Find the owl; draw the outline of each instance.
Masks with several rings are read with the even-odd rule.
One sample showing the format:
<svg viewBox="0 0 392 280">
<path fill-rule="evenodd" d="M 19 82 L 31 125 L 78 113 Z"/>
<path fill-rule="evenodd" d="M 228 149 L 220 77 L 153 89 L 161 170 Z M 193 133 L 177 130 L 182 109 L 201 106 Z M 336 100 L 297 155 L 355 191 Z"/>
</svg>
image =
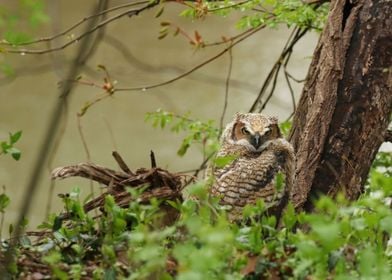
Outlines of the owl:
<svg viewBox="0 0 392 280">
<path fill-rule="evenodd" d="M 223 132 L 221 139 L 221 147 L 217 155 L 217 159 L 221 158 L 228 163 L 223 166 L 216 166 L 212 169 L 215 180 L 210 190 L 211 194 L 221 198 L 220 203 L 228 208 L 229 220 L 241 220 L 243 207 L 250 204 L 255 204 L 257 200 L 262 199 L 270 213 L 279 216 L 288 199 L 294 182 L 295 161 L 295 157 L 292 145 L 282 137 L 278 125 L 277 119 L 273 117 L 267 117 L 261 114 L 255 113 L 237 113 L 234 117 L 233 121 L 228 124 Z M 278 172 L 285 174 L 285 186 L 278 189 L 275 183 Z"/>
</svg>

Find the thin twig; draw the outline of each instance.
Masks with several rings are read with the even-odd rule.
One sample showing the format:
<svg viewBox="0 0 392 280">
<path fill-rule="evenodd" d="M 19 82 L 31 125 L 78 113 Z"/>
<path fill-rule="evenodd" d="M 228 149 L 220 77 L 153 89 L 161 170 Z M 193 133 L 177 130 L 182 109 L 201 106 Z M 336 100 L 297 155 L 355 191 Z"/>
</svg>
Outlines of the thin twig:
<svg viewBox="0 0 392 280">
<path fill-rule="evenodd" d="M 286 73 L 289 78 L 298 83 L 302 83 L 306 81 L 306 78 L 302 79 L 298 79 L 292 76 L 292 74 L 290 74 L 286 69 L 285 71 Z"/>
<path fill-rule="evenodd" d="M 153 73 L 169 72 L 180 73 L 184 72 L 184 69 L 172 65 L 168 66 L 154 66 L 147 64 L 143 61 L 141 61 L 137 55 L 135 55 L 130 51 L 129 46 L 127 46 L 120 40 L 114 37 L 107 33 L 103 40 L 121 54 L 126 62 L 131 66 L 150 73 L 155 72 Z M 207 73 L 203 72 L 199 72 L 188 78 L 205 83 L 210 83 L 214 84 L 221 83 L 222 79 L 212 76 Z M 231 88 L 235 87 L 239 88 L 243 91 L 251 91 L 255 88 L 245 81 L 241 80 L 237 80 L 232 77 L 231 82 Z M 227 41 L 224 42 L 227 44 Z"/>
<path fill-rule="evenodd" d="M 90 49 L 86 50 L 85 55 L 82 61 L 82 65 L 84 65 L 87 60 L 88 60 L 95 54 L 99 47 L 101 42 L 105 36 L 106 30 L 106 26 L 104 26 L 98 30 L 94 40 L 92 40 L 90 44 Z M 108 8 L 109 0 L 99 0 L 99 4 L 102 9 L 106 9 Z M 108 14 L 104 13 L 101 16 L 101 20 L 105 20 L 107 19 L 107 15 Z"/>
<path fill-rule="evenodd" d="M 293 48 L 300 38 L 304 36 L 309 29 L 300 30 L 299 28 L 295 28 L 289 37 L 279 57 L 271 69 L 266 79 L 265 79 L 257 97 L 255 99 L 249 111 L 249 112 L 262 111 L 272 96 L 274 92 L 275 86 L 276 86 L 277 76 L 281 67 L 285 62 L 285 58 L 291 55 Z M 272 89 L 269 94 L 265 102 L 261 104 L 261 100 L 268 88 L 268 87 L 272 81 Z"/>
<path fill-rule="evenodd" d="M 157 166 L 155 155 L 153 151 L 151 149 L 150 153 L 151 167 L 152 168 L 156 168 Z"/>
<path fill-rule="evenodd" d="M 287 65 L 287 63 L 285 63 L 284 68 L 284 76 L 286 80 L 286 82 L 290 92 L 292 103 L 292 111 L 295 112 L 296 110 L 296 102 L 293 88 L 292 87 L 288 73 L 286 69 Z M 288 60 L 290 59 L 286 59 L 286 62 L 290 61 Z"/>
<path fill-rule="evenodd" d="M 85 149 L 86 157 L 88 162 L 91 162 L 91 156 L 87 143 L 83 130 L 81 122 L 81 118 L 82 118 L 78 113 L 77 116 L 77 122 L 79 135 L 81 139 L 83 145 L 84 151 Z M 93 180 L 90 180 L 90 194 L 93 200 L 95 197 L 95 196 Z"/>
<path fill-rule="evenodd" d="M 103 120 L 107 128 L 112 142 L 113 148 L 114 150 L 118 150 L 118 149 L 115 137 L 113 131 L 113 130 L 109 121 L 104 117 L 102 117 Z"/>
<path fill-rule="evenodd" d="M 227 110 L 229 93 L 230 77 L 231 79 L 232 66 L 233 58 L 232 53 L 232 49 L 230 49 L 228 53 L 229 55 L 229 64 L 228 71 L 225 83 L 225 92 L 223 108 L 220 120 L 220 131 L 219 135 L 222 133 L 224 118 Z"/>
<path fill-rule="evenodd" d="M 254 30 L 243 37 L 234 42 L 229 46 L 224 49 L 217 54 L 213 56 L 187 71 L 186 72 L 166 81 L 160 83 L 144 86 L 124 88 L 116 88 L 115 87 L 114 92 L 123 91 L 146 91 L 146 90 L 159 87 L 172 83 L 185 77 L 206 65 L 220 57 L 227 52 L 236 45 L 244 40 L 248 38 L 265 27 L 267 25 L 262 25 L 255 29 Z"/>
<path fill-rule="evenodd" d="M 145 4 L 149 3 L 151 1 L 139 1 L 139 2 L 123 4 L 124 5 L 120 5 L 107 9 L 103 10 L 103 11 L 96 14 L 85 17 L 81 19 L 68 28 L 63 31 L 51 36 L 41 38 L 25 42 L 19 43 L 18 46 L 22 46 L 34 44 L 51 41 L 58 38 L 66 35 L 70 32 L 89 20 L 106 14 L 117 10 L 133 6 Z M 7 45 L 12 46 L 13 44 L 3 40 L 4 41 L 0 41 L 0 45 Z"/>
<path fill-rule="evenodd" d="M 274 73 L 272 82 L 272 86 L 270 90 L 270 92 L 267 97 L 265 101 L 261 105 L 259 110 L 257 111 L 261 113 L 264 110 L 266 106 L 269 102 L 273 95 L 275 91 L 276 86 L 278 77 L 279 75 L 279 71 L 281 67 L 281 63 L 278 63 L 276 69 Z"/>
<path fill-rule="evenodd" d="M 143 7 L 138 9 L 130 9 L 109 18 L 92 27 L 81 34 L 72 40 L 60 46 L 51 48 L 38 50 L 24 49 L 16 49 L 18 50 L 11 49 L 7 49 L 3 51 L 7 53 L 28 54 L 44 54 L 62 50 L 70 45 L 80 41 L 80 40 L 98 30 L 108 24 L 125 16 L 132 16 L 137 15 L 143 11 L 151 8 L 158 5 L 159 1 L 154 1 Z"/>
<path fill-rule="evenodd" d="M 208 43 L 203 44 L 202 47 L 204 48 L 212 46 L 216 46 L 224 44 L 228 44 L 226 43 L 232 41 L 235 41 L 240 38 L 253 31 L 256 29 L 258 29 L 258 27 L 254 28 L 247 29 L 246 31 L 245 31 L 231 37 L 227 38 L 224 37 L 222 40 L 216 42 Z M 267 17 L 266 20 L 268 20 L 272 18 L 273 16 L 269 17 Z"/>
<path fill-rule="evenodd" d="M 210 12 L 214 12 L 216 11 L 228 9 L 237 7 L 242 5 L 253 1 L 254 0 L 247 0 L 243 1 L 240 2 L 236 3 L 235 3 L 231 5 L 225 6 L 209 9 L 206 11 Z"/>
<path fill-rule="evenodd" d="M 87 143 L 83 130 L 81 122 L 81 116 L 77 115 L 77 125 L 80 138 L 82 142 L 83 147 L 85 151 L 88 163 L 89 162 L 91 162 L 91 156 Z"/>
<path fill-rule="evenodd" d="M 198 169 L 196 169 L 195 173 L 194 171 L 193 177 L 197 177 L 200 172 L 200 171 L 204 170 L 207 166 L 207 164 L 211 158 L 216 154 L 214 153 L 212 153 L 206 157 L 200 165 Z"/>
<path fill-rule="evenodd" d="M 59 121 L 59 127 L 60 125 L 59 131 L 55 138 L 53 145 L 53 148 L 48 153 L 47 168 L 50 173 L 53 169 L 53 165 L 52 167 L 53 160 L 57 152 L 62 139 L 65 132 L 68 121 L 68 103 L 64 101 L 64 109 L 63 114 L 64 114 L 61 121 Z M 52 200 L 56 183 L 55 182 L 54 180 L 51 180 L 49 188 L 48 199 L 47 197 L 46 213 L 45 217 L 49 217 L 52 205 Z"/>
<path fill-rule="evenodd" d="M 2 233 L 3 229 L 4 221 L 5 212 L 3 210 L 0 214 L 1 215 L 0 222 L 0 242 L 2 239 Z M 6 192 L 6 188 L 4 184 L 2 187 L 3 190 L 2 194 L 5 194 Z"/>
<path fill-rule="evenodd" d="M 119 154 L 117 151 L 113 151 L 112 154 L 112 155 L 118 164 L 121 169 L 128 174 L 133 175 L 135 175 L 134 174 L 127 165 L 123 159 Z"/>
<path fill-rule="evenodd" d="M 254 112 L 261 101 L 261 99 L 265 93 L 270 83 L 272 78 L 274 77 L 276 69 L 281 62 L 283 55 L 288 44 L 296 31 L 295 28 L 291 33 L 284 47 L 282 52 L 279 57 L 268 74 L 266 79 L 265 79 L 257 97 L 256 98 L 249 111 L 250 112 Z"/>
</svg>

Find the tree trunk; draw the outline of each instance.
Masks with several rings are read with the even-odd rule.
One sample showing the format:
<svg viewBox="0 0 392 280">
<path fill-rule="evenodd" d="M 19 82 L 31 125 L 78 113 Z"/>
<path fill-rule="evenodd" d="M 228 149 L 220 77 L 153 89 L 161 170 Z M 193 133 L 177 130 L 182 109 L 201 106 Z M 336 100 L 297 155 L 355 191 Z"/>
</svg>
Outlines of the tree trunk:
<svg viewBox="0 0 392 280">
<path fill-rule="evenodd" d="M 342 191 L 351 200 L 357 199 L 362 191 L 372 162 L 386 134 L 392 110 L 392 17 L 392 6 L 389 0 L 337 0 L 331 2 L 331 9 L 326 27 L 321 36 L 310 67 L 307 80 L 294 119 L 290 139 L 297 154 L 296 186 L 293 196 L 295 207 L 310 210 L 312 206 L 311 199 L 320 194 L 333 196 Z"/>
</svg>

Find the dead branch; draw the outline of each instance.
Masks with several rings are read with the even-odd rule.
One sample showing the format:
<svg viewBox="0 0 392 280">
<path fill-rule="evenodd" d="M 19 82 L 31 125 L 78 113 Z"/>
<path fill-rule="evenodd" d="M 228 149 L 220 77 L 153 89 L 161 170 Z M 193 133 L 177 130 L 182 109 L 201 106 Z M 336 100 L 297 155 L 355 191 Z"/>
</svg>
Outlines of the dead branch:
<svg viewBox="0 0 392 280">
<path fill-rule="evenodd" d="M 223 55 L 235 46 L 246 39 L 252 36 L 252 35 L 265 28 L 267 26 L 264 24 L 254 29 L 240 38 L 234 41 L 227 47 L 215 55 L 211 57 L 199 64 L 187 71 L 171 79 L 158 83 L 146 86 L 137 87 L 119 88 L 115 88 L 114 87 L 113 92 L 125 91 L 145 91 L 149 89 L 160 87 L 174 82 L 183 78 L 187 76 L 222 56 Z"/>
<path fill-rule="evenodd" d="M 156 166 L 155 156 L 153 152 L 150 153 L 152 169 L 139 168 L 136 172 L 132 172 L 118 153 L 114 151 L 113 155 L 123 171 L 117 171 L 91 163 L 82 163 L 75 165 L 60 167 L 53 170 L 52 175 L 52 180 L 74 177 L 83 177 L 97 182 L 104 185 L 108 186 L 107 190 L 101 195 L 88 201 L 84 206 L 86 212 L 96 209 L 102 209 L 107 195 L 112 195 L 117 204 L 121 207 L 128 207 L 130 202 L 135 199 L 126 187 L 135 188 L 141 190 L 141 194 L 137 198 L 140 203 L 148 203 L 153 197 L 163 201 L 169 200 L 176 201 L 182 201 L 182 190 L 192 180 L 186 180 L 186 176 L 182 174 L 174 174 L 167 171 Z M 179 214 L 175 211 L 164 204 L 163 211 L 167 218 L 171 221 Z M 68 218 L 70 214 L 66 213 L 62 218 Z"/>
<path fill-rule="evenodd" d="M 134 175 L 127 165 L 126 164 L 122 158 L 119 154 L 118 152 L 114 151 L 113 150 L 112 155 L 115 159 L 121 169 L 128 174 Z"/>
</svg>

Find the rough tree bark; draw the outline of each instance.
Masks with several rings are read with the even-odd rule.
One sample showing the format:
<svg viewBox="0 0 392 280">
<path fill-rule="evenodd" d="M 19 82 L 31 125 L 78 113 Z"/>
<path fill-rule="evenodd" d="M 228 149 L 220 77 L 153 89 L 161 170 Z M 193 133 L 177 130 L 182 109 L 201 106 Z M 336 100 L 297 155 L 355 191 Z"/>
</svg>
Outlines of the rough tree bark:
<svg viewBox="0 0 392 280">
<path fill-rule="evenodd" d="M 312 198 L 322 193 L 332 196 L 341 191 L 351 200 L 357 199 L 362 191 L 372 162 L 386 134 L 392 110 L 392 6 L 390 0 L 336 0 L 331 2 L 331 9 L 326 27 L 321 36 L 312 61 L 305 86 L 294 119 L 290 139 L 294 146 L 297 155 L 296 188 L 292 198 L 297 208 L 312 209 Z"/>
</svg>

